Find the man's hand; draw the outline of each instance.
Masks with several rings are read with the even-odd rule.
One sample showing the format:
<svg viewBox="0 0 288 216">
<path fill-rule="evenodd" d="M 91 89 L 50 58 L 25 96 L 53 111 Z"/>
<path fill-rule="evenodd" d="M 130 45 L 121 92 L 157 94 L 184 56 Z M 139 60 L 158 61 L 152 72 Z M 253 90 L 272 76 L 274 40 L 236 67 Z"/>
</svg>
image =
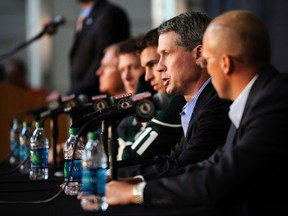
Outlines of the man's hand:
<svg viewBox="0 0 288 216">
<path fill-rule="evenodd" d="M 133 184 L 129 184 L 125 182 L 115 181 L 113 180 L 106 184 L 106 196 L 108 205 L 121 205 L 132 204 L 136 204 L 139 202 L 138 201 L 133 194 Z"/>
</svg>

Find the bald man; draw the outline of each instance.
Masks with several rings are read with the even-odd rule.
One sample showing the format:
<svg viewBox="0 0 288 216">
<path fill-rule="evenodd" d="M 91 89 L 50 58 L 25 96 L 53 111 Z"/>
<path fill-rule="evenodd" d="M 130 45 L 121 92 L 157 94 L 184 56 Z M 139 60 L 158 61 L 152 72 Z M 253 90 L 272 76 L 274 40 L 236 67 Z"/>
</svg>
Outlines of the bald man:
<svg viewBox="0 0 288 216">
<path fill-rule="evenodd" d="M 249 12 L 236 10 L 225 13 L 215 18 L 209 25 L 204 34 L 202 67 L 207 67 L 209 74 L 220 98 L 233 100 L 229 114 L 230 118 L 233 123 L 228 134 L 224 148 L 217 152 L 208 160 L 192 165 L 187 166 L 183 169 L 175 173 L 171 172 L 169 177 L 135 185 L 113 181 L 107 184 L 107 200 L 110 205 L 134 203 L 142 203 L 146 205 L 187 205 L 191 206 L 198 205 L 212 205 L 221 211 L 221 215 L 287 215 L 288 191 L 287 163 L 288 149 L 287 145 L 288 141 L 287 131 L 288 125 L 288 76 L 278 72 L 270 63 L 270 44 L 268 32 L 264 25 L 256 16 Z"/>
</svg>

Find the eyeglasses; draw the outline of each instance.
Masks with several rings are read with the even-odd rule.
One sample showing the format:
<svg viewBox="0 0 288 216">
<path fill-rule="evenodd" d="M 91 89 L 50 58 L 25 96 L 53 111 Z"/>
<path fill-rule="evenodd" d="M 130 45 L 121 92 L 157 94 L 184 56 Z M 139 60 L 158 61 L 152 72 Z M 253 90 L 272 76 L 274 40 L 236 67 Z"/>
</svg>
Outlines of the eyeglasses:
<svg viewBox="0 0 288 216">
<path fill-rule="evenodd" d="M 203 60 L 201 61 L 200 62 L 200 67 L 203 68 L 207 68 L 209 58 L 210 59 L 215 58 L 219 58 L 220 54 L 219 56 L 212 56 L 205 58 L 203 56 Z M 229 58 L 233 60 L 237 61 L 241 63 L 244 63 L 244 61 L 237 57 L 231 56 L 232 55 L 227 55 L 228 57 Z"/>
</svg>

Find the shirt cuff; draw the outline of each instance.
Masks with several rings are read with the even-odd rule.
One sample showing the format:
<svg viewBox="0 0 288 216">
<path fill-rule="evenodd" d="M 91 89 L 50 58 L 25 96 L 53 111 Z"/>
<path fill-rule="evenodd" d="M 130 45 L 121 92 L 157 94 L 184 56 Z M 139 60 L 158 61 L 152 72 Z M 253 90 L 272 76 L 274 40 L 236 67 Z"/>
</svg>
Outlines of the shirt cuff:
<svg viewBox="0 0 288 216">
<path fill-rule="evenodd" d="M 140 178 L 142 182 L 145 182 L 145 180 L 143 176 L 141 175 L 137 175 L 132 178 Z"/>
</svg>

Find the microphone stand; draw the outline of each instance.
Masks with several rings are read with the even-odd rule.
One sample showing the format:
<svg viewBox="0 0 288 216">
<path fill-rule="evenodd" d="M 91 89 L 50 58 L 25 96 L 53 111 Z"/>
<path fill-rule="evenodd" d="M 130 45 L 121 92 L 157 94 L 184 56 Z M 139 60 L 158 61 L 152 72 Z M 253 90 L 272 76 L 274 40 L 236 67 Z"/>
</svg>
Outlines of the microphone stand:
<svg viewBox="0 0 288 216">
<path fill-rule="evenodd" d="M 57 153 L 57 148 L 58 132 L 58 117 L 57 115 L 53 115 L 51 118 L 52 137 L 52 141 L 53 155 L 53 165 L 55 169 L 57 163 L 56 159 Z"/>
<path fill-rule="evenodd" d="M 117 130 L 117 125 L 118 124 L 109 122 L 108 121 L 109 125 L 107 128 L 107 139 L 109 162 L 109 167 L 111 174 L 111 179 L 113 180 L 117 180 L 117 162 L 118 146 L 118 142 L 117 138 L 118 134 L 116 130 Z"/>
<path fill-rule="evenodd" d="M 104 120 L 102 120 L 101 123 L 101 143 L 104 148 L 107 158 L 109 159 L 109 154 L 107 141 L 108 139 L 108 129 Z"/>
<path fill-rule="evenodd" d="M 52 35 L 55 33 L 56 33 L 57 27 L 54 25 L 48 25 L 46 26 L 45 26 L 41 32 L 40 32 L 35 36 L 29 40 L 27 41 L 25 41 L 10 51 L 6 53 L 0 55 L 0 61 L 1 61 L 9 57 L 10 57 L 22 49 L 26 47 L 30 44 L 36 40 L 40 39 L 43 35 L 47 34 Z"/>
<path fill-rule="evenodd" d="M 51 132 L 50 137 L 51 145 L 53 152 L 53 160 L 52 164 L 54 169 L 58 167 L 56 166 L 57 162 L 57 149 L 58 131 L 58 115 L 56 114 L 54 114 L 50 116 L 50 126 Z M 46 119 L 47 121 L 47 117 L 42 117 L 44 118 L 40 118 L 44 123 Z"/>
</svg>

